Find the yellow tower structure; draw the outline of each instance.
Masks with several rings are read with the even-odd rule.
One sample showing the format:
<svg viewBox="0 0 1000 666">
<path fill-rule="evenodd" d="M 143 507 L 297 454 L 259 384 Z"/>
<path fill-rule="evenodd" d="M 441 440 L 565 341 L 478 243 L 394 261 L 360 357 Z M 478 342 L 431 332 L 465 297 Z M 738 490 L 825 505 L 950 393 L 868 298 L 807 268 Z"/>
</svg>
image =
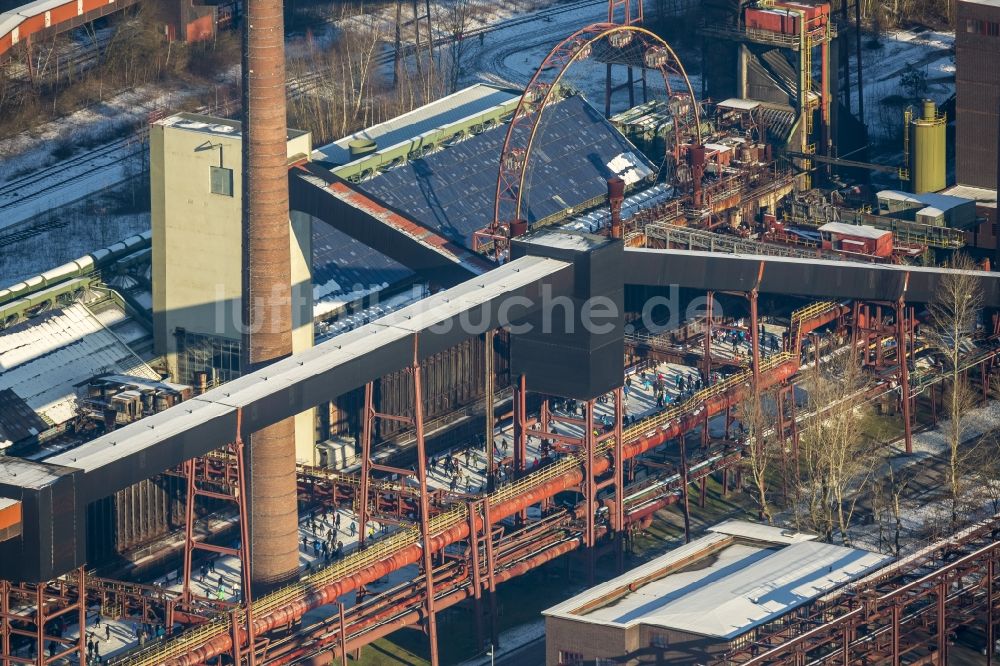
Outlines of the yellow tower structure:
<svg viewBox="0 0 1000 666">
<path fill-rule="evenodd" d="M 939 114 L 934 102 L 928 99 L 923 101 L 923 112 L 921 117 L 912 119 L 909 124 L 912 135 L 913 160 L 912 177 L 912 188 L 914 193 L 937 192 L 946 187 L 946 128 L 947 120 L 945 114 Z"/>
</svg>

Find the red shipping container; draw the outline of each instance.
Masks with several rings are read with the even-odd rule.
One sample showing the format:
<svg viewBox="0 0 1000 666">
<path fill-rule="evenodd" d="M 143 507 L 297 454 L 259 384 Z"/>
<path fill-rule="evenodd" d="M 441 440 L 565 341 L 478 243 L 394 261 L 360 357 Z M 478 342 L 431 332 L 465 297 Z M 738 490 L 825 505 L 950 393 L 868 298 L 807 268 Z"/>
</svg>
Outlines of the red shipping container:
<svg viewBox="0 0 1000 666">
<path fill-rule="evenodd" d="M 770 9 L 766 10 L 747 8 L 745 15 L 745 20 L 747 28 L 767 31 L 782 34 L 793 35 L 798 34 L 797 26 L 800 17 L 796 14 L 786 10 Z"/>
<path fill-rule="evenodd" d="M 807 23 L 807 29 L 812 30 L 823 26 L 827 24 L 829 13 L 829 4 L 825 3 L 817 4 L 811 4 L 803 2 L 786 1 L 774 3 L 776 8 L 784 8 L 794 12 L 798 16 L 800 11 L 804 15 Z"/>
</svg>

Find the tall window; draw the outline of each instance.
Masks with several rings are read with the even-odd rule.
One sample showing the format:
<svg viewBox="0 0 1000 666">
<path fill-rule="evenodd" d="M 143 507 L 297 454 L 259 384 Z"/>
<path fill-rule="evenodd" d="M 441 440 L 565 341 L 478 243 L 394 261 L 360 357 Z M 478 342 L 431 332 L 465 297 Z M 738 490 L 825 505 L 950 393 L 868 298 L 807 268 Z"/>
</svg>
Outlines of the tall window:
<svg viewBox="0 0 1000 666">
<path fill-rule="evenodd" d="M 559 662 L 560 666 L 583 666 L 583 654 L 569 651 L 559 651 Z"/>
</svg>

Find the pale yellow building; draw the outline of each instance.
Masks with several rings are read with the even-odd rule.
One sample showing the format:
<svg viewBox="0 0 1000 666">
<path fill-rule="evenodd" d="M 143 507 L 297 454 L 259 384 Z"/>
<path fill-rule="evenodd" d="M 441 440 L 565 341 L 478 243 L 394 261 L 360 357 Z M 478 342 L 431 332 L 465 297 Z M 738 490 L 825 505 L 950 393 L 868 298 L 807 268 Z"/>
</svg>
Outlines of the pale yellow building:
<svg viewBox="0 0 1000 666">
<path fill-rule="evenodd" d="M 150 135 L 152 235 L 152 283 L 155 344 L 157 353 L 164 356 L 172 379 L 198 387 L 202 381 L 212 384 L 228 381 L 239 375 L 242 276 L 241 272 L 242 170 L 241 125 L 236 121 L 181 112 L 152 124 Z M 310 219 L 293 214 L 291 222 L 293 353 L 300 353 L 313 345 Z M 298 460 L 311 463 L 315 460 L 315 422 L 313 410 L 296 416 L 296 448 Z M 288 154 L 290 161 L 305 159 L 312 153 L 310 133 L 289 129 Z"/>
</svg>

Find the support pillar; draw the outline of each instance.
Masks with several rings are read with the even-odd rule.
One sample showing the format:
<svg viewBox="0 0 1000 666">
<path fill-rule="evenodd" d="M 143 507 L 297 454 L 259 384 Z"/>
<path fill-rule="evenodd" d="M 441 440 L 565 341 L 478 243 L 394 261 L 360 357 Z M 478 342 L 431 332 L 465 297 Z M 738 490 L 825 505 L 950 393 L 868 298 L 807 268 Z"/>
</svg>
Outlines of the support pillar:
<svg viewBox="0 0 1000 666">
<path fill-rule="evenodd" d="M 491 645 L 495 648 L 499 646 L 499 631 L 497 621 L 496 584 L 496 559 L 493 544 L 493 534 L 492 521 L 489 500 L 483 502 L 485 548 L 486 560 L 487 580 L 489 595 Z"/>
<path fill-rule="evenodd" d="M 11 661 L 7 658 L 11 653 L 11 634 L 10 611 L 10 596 L 11 583 L 5 580 L 0 580 L 0 666 L 11 666 Z M 81 630 L 80 635 L 83 636 L 86 632 Z"/>
<path fill-rule="evenodd" d="M 704 375 L 704 379 L 703 386 L 707 388 L 711 385 L 712 365 L 711 347 L 713 330 L 712 324 L 714 301 L 714 292 L 708 291 L 706 295 L 706 307 L 704 341 L 702 371 Z M 710 418 L 707 410 L 705 410 L 702 426 L 701 446 L 703 451 L 707 451 L 710 443 Z"/>
<path fill-rule="evenodd" d="M 480 542 L 479 529 L 477 525 L 477 519 L 479 515 L 479 502 L 469 502 L 468 507 L 469 529 L 470 565 L 473 582 L 473 593 L 476 639 L 477 651 L 483 647 L 484 642 L 482 608 L 482 577 L 480 555 Z"/>
<path fill-rule="evenodd" d="M 991 556 L 987 562 L 987 599 L 986 622 L 986 666 L 993 666 L 995 658 L 995 641 L 994 630 L 995 626 L 994 615 L 994 578 L 996 574 L 996 559 Z"/>
<path fill-rule="evenodd" d="M 359 529 L 359 548 L 363 549 L 366 545 L 367 533 L 367 525 L 370 516 L 369 505 L 370 481 L 372 466 L 371 452 L 374 424 L 376 415 L 373 400 L 373 382 L 367 382 L 364 388 L 364 400 L 362 410 L 361 425 L 362 465 L 359 491 L 356 510 Z"/>
<path fill-rule="evenodd" d="M 340 650 L 342 666 L 346 666 L 348 661 L 347 638 L 347 634 L 345 614 L 345 608 L 343 603 L 338 603 L 338 608 L 340 635 Z"/>
<path fill-rule="evenodd" d="M 528 430 L 527 424 L 526 389 L 526 377 L 522 374 L 518 379 L 514 392 L 514 424 L 514 440 L 513 459 L 515 474 L 518 478 L 524 473 L 526 466 Z"/>
<path fill-rule="evenodd" d="M 587 576 L 588 584 L 593 586 L 595 578 L 596 552 L 596 530 L 595 521 L 597 494 L 596 482 L 593 473 L 596 439 L 594 435 L 594 400 L 590 400 L 585 403 L 584 434 L 585 460 L 584 491 L 586 506 L 585 518 L 586 522 L 585 535 L 585 543 L 587 547 Z"/>
<path fill-rule="evenodd" d="M 623 455 L 623 417 L 624 413 L 623 400 L 623 389 L 620 387 L 615 390 L 614 443 L 614 468 L 615 514 L 614 518 L 616 563 L 618 573 L 624 573 L 624 555 L 625 513 L 624 500 L 625 496 L 624 473 L 625 461 Z"/>
<path fill-rule="evenodd" d="M 936 613 L 937 635 L 937 663 L 943 665 L 948 663 L 947 637 L 948 633 L 947 626 L 946 603 L 948 588 L 947 578 L 943 578 L 937 585 L 936 595 L 937 615 Z"/>
<path fill-rule="evenodd" d="M 681 485 L 682 495 L 682 506 L 684 525 L 685 543 L 690 543 L 691 539 L 690 522 L 689 497 L 689 480 L 686 450 L 685 436 L 682 434 L 679 438 L 680 466 Z"/>
<path fill-rule="evenodd" d="M 413 407 L 416 444 L 417 448 L 417 468 L 420 493 L 420 525 L 423 547 L 423 563 L 425 579 L 425 599 L 426 615 L 425 624 L 430 646 L 430 666 L 438 666 L 439 662 L 435 608 L 432 553 L 428 546 L 431 536 L 429 527 L 430 511 L 427 484 L 427 460 L 424 433 L 421 372 L 419 361 L 418 336 L 414 336 L 413 364 L 411 370 L 413 381 L 414 403 Z"/>
<path fill-rule="evenodd" d="M 197 473 L 198 459 L 187 460 L 184 464 L 187 486 L 185 513 L 185 535 L 181 602 L 189 608 L 199 601 L 211 601 L 210 597 L 197 596 L 193 590 L 193 561 L 195 551 L 204 551 L 217 555 L 236 557 L 240 564 L 240 607 L 232 613 L 233 657 L 236 664 L 241 664 L 244 645 L 247 651 L 247 663 L 252 666 L 256 663 L 255 650 L 255 636 L 253 632 L 251 547 L 248 496 L 247 452 L 242 437 L 242 409 L 237 409 L 236 439 L 227 446 L 221 479 L 208 479 L 208 458 L 201 459 L 205 467 L 205 480 L 199 479 Z M 195 532 L 198 498 L 236 504 L 240 530 L 240 540 L 237 547 L 221 546 L 197 539 Z M 202 485 L 207 480 L 210 485 Z"/>
<path fill-rule="evenodd" d="M 485 443 L 487 466 L 487 492 L 493 492 L 495 483 L 495 395 L 494 340 L 495 330 L 489 330 L 485 334 Z"/>
<path fill-rule="evenodd" d="M 906 309 L 904 301 L 901 297 L 897 303 L 896 313 L 897 360 L 899 371 L 900 396 L 904 426 L 905 453 L 912 454 L 912 426 L 911 403 L 909 377 L 909 363 L 907 347 L 907 334 Z"/>
</svg>

